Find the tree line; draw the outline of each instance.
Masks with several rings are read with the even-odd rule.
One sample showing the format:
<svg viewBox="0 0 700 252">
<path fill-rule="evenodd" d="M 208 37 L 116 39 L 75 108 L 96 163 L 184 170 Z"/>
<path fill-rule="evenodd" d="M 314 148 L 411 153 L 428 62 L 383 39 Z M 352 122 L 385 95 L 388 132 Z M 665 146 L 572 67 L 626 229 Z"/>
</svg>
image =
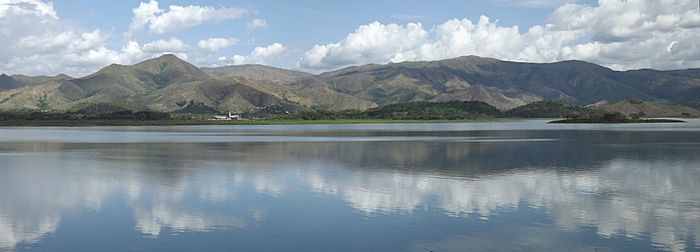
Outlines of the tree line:
<svg viewBox="0 0 700 252">
<path fill-rule="evenodd" d="M 358 110 L 332 111 L 320 109 L 312 109 L 290 113 L 284 106 L 276 105 L 242 113 L 243 118 L 274 120 L 467 120 L 497 118 L 587 118 L 601 116 L 599 112 L 574 105 L 550 101 L 542 101 L 529 104 L 506 111 L 502 111 L 484 102 L 478 101 L 459 101 L 435 102 L 419 101 L 386 105 L 362 111 Z M 68 120 L 135 120 L 139 121 L 154 120 L 169 120 L 173 119 L 188 120 L 200 119 L 216 114 L 216 110 L 208 108 L 195 102 L 190 102 L 180 107 L 186 108 L 171 113 L 148 111 L 133 111 L 113 105 L 91 105 L 76 111 L 60 112 L 19 111 L 9 112 L 0 112 L 0 120 L 8 121 L 17 120 L 53 121 Z M 617 114 L 611 116 L 619 117 L 621 115 Z"/>
<path fill-rule="evenodd" d="M 316 110 L 287 114 L 269 114 L 261 116 L 269 119 L 292 120 L 360 120 L 364 119 L 397 120 L 467 120 L 497 118 L 561 118 L 588 113 L 588 109 L 574 105 L 548 101 L 542 101 L 529 104 L 507 111 L 502 111 L 484 102 L 478 101 L 461 101 L 433 102 L 422 101 L 418 102 L 401 103 L 382 106 L 364 111 L 354 110 L 349 110 L 337 112 L 322 110 Z"/>
<path fill-rule="evenodd" d="M 69 112 L 48 112 L 26 111 L 4 112 L 0 112 L 0 121 L 62 121 L 85 120 L 132 120 L 143 121 L 166 120 L 172 119 L 169 113 L 149 111 L 138 111 L 136 112 L 128 110 L 123 111 L 118 111 L 89 114 L 91 113 Z"/>
</svg>

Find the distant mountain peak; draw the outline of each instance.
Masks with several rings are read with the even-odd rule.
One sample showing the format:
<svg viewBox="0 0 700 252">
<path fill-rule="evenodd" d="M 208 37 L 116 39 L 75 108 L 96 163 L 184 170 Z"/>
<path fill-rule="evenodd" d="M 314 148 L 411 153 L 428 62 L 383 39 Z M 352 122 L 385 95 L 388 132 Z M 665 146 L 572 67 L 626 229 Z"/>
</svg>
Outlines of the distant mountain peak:
<svg viewBox="0 0 700 252">
<path fill-rule="evenodd" d="M 166 53 L 156 58 L 172 58 L 179 59 L 179 57 L 178 57 L 174 54 L 170 53 Z"/>
<path fill-rule="evenodd" d="M 0 75 L 0 90 L 5 89 L 11 89 L 16 88 L 22 86 L 22 84 L 10 76 L 7 76 L 9 75 L 3 73 L 3 74 Z"/>
<path fill-rule="evenodd" d="M 153 58 L 145 60 L 135 64 L 134 66 L 139 66 L 155 64 L 168 64 L 172 63 L 181 62 L 185 63 L 185 61 L 172 54 L 166 54 L 158 57 Z"/>
<path fill-rule="evenodd" d="M 172 54 L 165 54 L 155 58 L 143 61 L 133 66 L 134 68 L 154 74 L 163 76 L 169 79 L 183 78 L 189 81 L 202 80 L 209 78 L 208 74 L 207 74 L 199 68 L 187 62 Z"/>
<path fill-rule="evenodd" d="M 494 59 L 492 58 L 485 57 L 474 55 L 465 55 L 461 56 L 454 59 Z"/>
<path fill-rule="evenodd" d="M 56 75 L 54 78 L 61 79 L 72 79 L 73 77 L 66 74 L 61 73 L 61 74 Z"/>
<path fill-rule="evenodd" d="M 50 91 L 58 109 L 69 109 L 80 103 L 110 103 L 166 111 L 177 109 L 177 104 L 183 101 L 199 101 L 218 109 L 248 108 L 274 104 L 288 104 L 292 106 L 319 106 L 332 109 L 365 108 L 380 104 L 422 100 L 430 101 L 477 100 L 505 109 L 539 100 L 551 100 L 583 105 L 595 103 L 602 100 L 617 101 L 624 99 L 664 101 L 700 109 L 700 70 L 651 71 L 643 70 L 619 72 L 596 64 L 578 60 L 544 63 L 515 62 L 471 55 L 450 59 L 355 66 L 317 75 L 256 64 L 208 68 L 199 68 L 172 54 L 164 54 L 133 65 L 110 65 L 91 75 L 76 79 L 66 75 L 51 76 L 30 76 L 0 74 L 0 89 L 22 89 L 0 92 L 0 97 L 8 98 L 0 103 L 0 109 L 35 108 L 35 94 Z"/>
</svg>

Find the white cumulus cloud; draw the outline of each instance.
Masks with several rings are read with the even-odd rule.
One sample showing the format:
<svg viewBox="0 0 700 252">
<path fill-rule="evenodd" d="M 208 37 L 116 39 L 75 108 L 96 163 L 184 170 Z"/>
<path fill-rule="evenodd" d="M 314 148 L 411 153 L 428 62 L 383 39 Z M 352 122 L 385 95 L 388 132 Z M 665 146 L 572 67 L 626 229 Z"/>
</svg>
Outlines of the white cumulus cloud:
<svg viewBox="0 0 700 252">
<path fill-rule="evenodd" d="M 184 52 L 189 51 L 190 47 L 182 41 L 175 37 L 173 37 L 168 40 L 158 40 L 148 43 L 143 46 L 143 51 L 149 53 L 167 53 L 165 52 L 173 53 Z"/>
<path fill-rule="evenodd" d="M 247 27 L 249 30 L 260 29 L 264 29 L 268 27 L 267 21 L 264 19 L 254 19 L 247 23 Z"/>
<path fill-rule="evenodd" d="M 238 39 L 232 38 L 207 38 L 209 39 L 201 40 L 197 43 L 199 48 L 213 52 L 219 51 L 219 50 L 230 47 L 238 43 L 239 41 Z"/>
<path fill-rule="evenodd" d="M 224 7 L 219 9 L 209 6 L 200 6 L 192 5 L 186 6 L 172 5 L 166 10 L 160 8 L 158 1 L 152 0 L 148 2 L 141 2 L 139 6 L 132 11 L 134 15 L 128 31 L 126 35 L 130 36 L 146 27 L 151 31 L 158 34 L 166 34 L 176 32 L 203 24 L 209 22 L 219 22 L 227 20 L 239 18 L 251 12 L 248 8 L 234 8 Z"/>
<path fill-rule="evenodd" d="M 248 64 L 265 64 L 271 60 L 277 59 L 287 54 L 289 49 L 283 45 L 279 43 L 274 43 L 264 47 L 257 47 L 248 55 L 236 55 L 232 57 L 233 62 L 235 65 Z"/>
<path fill-rule="evenodd" d="M 54 74 L 62 72 L 74 75 L 81 75 L 108 64 L 115 63 L 130 62 L 133 55 L 126 52 L 109 49 L 107 45 L 111 36 L 98 29 L 92 30 L 87 30 L 72 22 L 62 20 L 54 8 L 52 3 L 39 0 L 0 0 L 0 41 L 4 42 L 0 49 L 0 72 L 7 73 L 40 74 Z"/>
<path fill-rule="evenodd" d="M 587 60 L 617 69 L 625 69 L 649 67 L 662 69 L 700 67 L 700 49 L 695 41 L 700 41 L 700 18 L 696 0 L 600 0 L 597 5 L 566 4 L 556 9 L 545 24 L 523 29 L 517 26 L 503 26 L 485 16 L 474 22 L 468 19 L 452 19 L 428 29 L 419 23 L 409 23 L 405 25 L 374 22 L 360 27 L 338 42 L 314 46 L 303 55 L 298 63 L 301 68 L 318 71 L 338 68 L 352 65 L 420 60 L 436 60 L 468 55 L 475 55 L 515 61 L 548 62 L 571 59 Z M 525 1 L 529 4 L 543 4 L 556 1 L 534 1 Z"/>
</svg>

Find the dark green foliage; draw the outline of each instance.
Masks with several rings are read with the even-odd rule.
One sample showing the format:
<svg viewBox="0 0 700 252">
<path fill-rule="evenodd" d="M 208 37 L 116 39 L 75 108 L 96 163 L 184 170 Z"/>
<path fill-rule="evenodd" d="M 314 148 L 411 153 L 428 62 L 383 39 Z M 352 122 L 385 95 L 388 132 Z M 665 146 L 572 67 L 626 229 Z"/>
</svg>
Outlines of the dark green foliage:
<svg viewBox="0 0 700 252">
<path fill-rule="evenodd" d="M 339 112 L 332 112 L 323 110 L 309 111 L 285 115 L 279 115 L 272 117 L 277 119 L 294 120 L 341 120 L 364 119 L 389 120 L 466 120 L 501 116 L 503 113 L 494 107 L 483 102 L 475 101 L 453 101 L 449 102 L 417 102 L 393 104 L 379 107 L 365 111 L 350 110 Z"/>
<path fill-rule="evenodd" d="M 50 113 L 42 112 L 4 112 L 0 113 L 0 121 L 67 121 L 90 120 L 135 120 L 144 121 L 167 120 L 171 119 L 170 114 L 161 112 L 143 111 L 136 112 L 125 110 L 127 111 L 116 111 L 103 113 L 87 114 L 79 112 Z"/>
<path fill-rule="evenodd" d="M 162 64 L 161 62 L 159 66 L 160 68 L 160 72 L 163 72 L 166 68 L 168 64 L 167 62 L 162 62 Z"/>
<path fill-rule="evenodd" d="M 163 87 L 169 85 L 167 84 L 171 82 L 171 80 L 166 77 L 158 75 L 157 75 L 153 77 L 153 80 L 158 87 Z"/>
<path fill-rule="evenodd" d="M 114 112 L 102 114 L 92 115 L 87 115 L 86 119 L 111 120 L 147 120 L 151 121 L 156 120 L 166 120 L 170 119 L 170 114 L 166 113 L 159 112 L 143 111 L 136 112 L 128 111 L 120 111 L 118 112 Z"/>
<path fill-rule="evenodd" d="M 271 106 L 264 107 L 257 109 L 253 110 L 242 113 L 243 118 L 276 118 L 280 116 L 285 116 L 291 114 L 286 106 L 278 105 L 273 105 Z"/>
<path fill-rule="evenodd" d="M 77 114 L 57 113 L 30 112 L 0 112 L 0 121 L 27 121 L 40 120 L 44 121 L 59 120 L 78 120 L 83 118 Z"/>
<path fill-rule="evenodd" d="M 579 114 L 583 113 L 587 111 L 587 109 L 574 105 L 550 101 L 539 101 L 526 105 L 516 108 L 506 112 L 506 117 L 529 118 L 563 118 L 573 114 Z"/>
<path fill-rule="evenodd" d="M 598 117 L 603 119 L 602 120 L 610 122 L 623 122 L 629 119 L 623 114 L 618 112 L 607 112 Z"/>
<path fill-rule="evenodd" d="M 188 102 L 185 101 L 177 102 L 177 105 L 181 108 L 173 112 L 175 114 L 192 114 L 199 115 L 206 114 L 210 115 L 213 114 L 217 114 L 218 112 L 216 109 L 206 105 L 204 103 L 193 100 L 191 100 Z"/>
<path fill-rule="evenodd" d="M 592 110 L 585 113 L 572 115 L 566 119 L 550 122 L 553 123 L 678 123 L 683 121 L 678 120 L 656 119 L 641 119 L 637 116 L 630 118 L 626 117 L 624 114 L 617 112 L 613 112 L 601 110 Z"/>
<path fill-rule="evenodd" d="M 36 105 L 40 111 L 45 111 L 49 110 L 50 107 L 48 103 L 48 94 L 46 93 L 42 93 L 36 97 L 37 100 Z"/>
<path fill-rule="evenodd" d="M 488 104 L 478 101 L 452 101 L 448 102 L 416 102 L 392 104 L 363 111 L 355 110 L 349 110 L 337 112 L 320 109 L 295 112 L 290 112 L 294 107 L 284 105 L 274 105 L 255 109 L 242 113 L 242 117 L 247 119 L 302 120 L 312 121 L 325 120 L 469 120 L 491 118 L 543 118 L 566 117 L 557 123 L 624 123 L 647 122 L 668 122 L 660 120 L 646 120 L 640 119 L 645 114 L 636 114 L 629 118 L 622 113 L 583 108 L 573 105 L 554 102 L 538 102 L 520 107 L 507 112 L 503 112 Z M 103 104 L 87 106 L 76 112 L 57 113 L 35 112 L 26 111 L 0 113 L 0 121 L 88 121 L 92 120 L 107 121 L 155 121 L 172 119 L 171 115 L 167 113 L 146 111 L 135 112 L 113 105 Z M 180 117 L 201 120 L 206 119 L 210 115 L 218 113 L 218 111 L 199 102 L 192 100 L 188 102 L 178 102 L 178 106 L 183 108 L 173 113 Z M 208 115 L 201 117 L 192 117 L 192 115 Z"/>
<path fill-rule="evenodd" d="M 641 112 L 637 113 L 631 114 L 631 118 L 634 120 L 638 120 L 646 116 L 647 115 L 643 112 Z"/>
<path fill-rule="evenodd" d="M 128 111 L 128 109 L 117 105 L 104 103 L 99 103 L 101 104 L 86 104 L 81 107 L 76 111 L 80 114 L 99 114 L 115 112 L 124 111 Z"/>
<path fill-rule="evenodd" d="M 366 111 L 367 116 L 373 119 L 391 119 L 414 120 L 456 120 L 473 119 L 486 116 L 496 117 L 501 115 L 501 111 L 491 105 L 478 101 L 461 101 L 439 102 L 423 102 L 400 103 L 383 106 Z"/>
</svg>

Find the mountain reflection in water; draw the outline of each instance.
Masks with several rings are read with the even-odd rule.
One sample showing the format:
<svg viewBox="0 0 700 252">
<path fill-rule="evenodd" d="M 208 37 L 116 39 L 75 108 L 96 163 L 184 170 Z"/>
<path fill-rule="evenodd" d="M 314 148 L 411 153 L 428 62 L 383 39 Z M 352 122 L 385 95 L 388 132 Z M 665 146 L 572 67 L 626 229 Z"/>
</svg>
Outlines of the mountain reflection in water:
<svg viewBox="0 0 700 252">
<path fill-rule="evenodd" d="M 68 244 L 66 248 L 88 248 L 88 244 L 104 243 L 132 248 L 161 248 L 167 236 L 176 235 L 189 242 L 211 242 L 213 238 L 186 237 L 195 234 L 217 234 L 252 250 L 293 250 L 304 247 L 343 250 L 379 250 L 392 247 L 396 250 L 460 250 L 509 249 L 520 250 L 560 248 L 614 250 L 697 250 L 700 246 L 700 148 L 700 132 L 695 131 L 517 130 L 487 131 L 335 131 L 280 133 L 288 137 L 315 137 L 316 141 L 187 141 L 178 143 L 154 141 L 124 141 L 120 138 L 100 141 L 3 141 L 0 147 L 0 250 Z M 518 236 L 537 235 L 533 230 L 566 235 L 557 245 L 535 239 L 502 238 L 495 230 L 510 230 L 500 233 Z M 388 241 L 375 241 L 372 237 L 386 236 L 392 230 L 396 231 Z M 269 244 L 294 237 L 294 245 Z M 385 137 L 382 141 L 352 140 L 352 138 Z M 176 132 L 190 137 L 201 136 L 200 132 Z M 150 129 L 132 132 L 143 136 L 155 131 Z M 365 245 L 347 242 L 368 237 Z M 84 241 L 74 237 L 89 234 Z M 216 251 L 227 247 L 208 247 Z"/>
</svg>

